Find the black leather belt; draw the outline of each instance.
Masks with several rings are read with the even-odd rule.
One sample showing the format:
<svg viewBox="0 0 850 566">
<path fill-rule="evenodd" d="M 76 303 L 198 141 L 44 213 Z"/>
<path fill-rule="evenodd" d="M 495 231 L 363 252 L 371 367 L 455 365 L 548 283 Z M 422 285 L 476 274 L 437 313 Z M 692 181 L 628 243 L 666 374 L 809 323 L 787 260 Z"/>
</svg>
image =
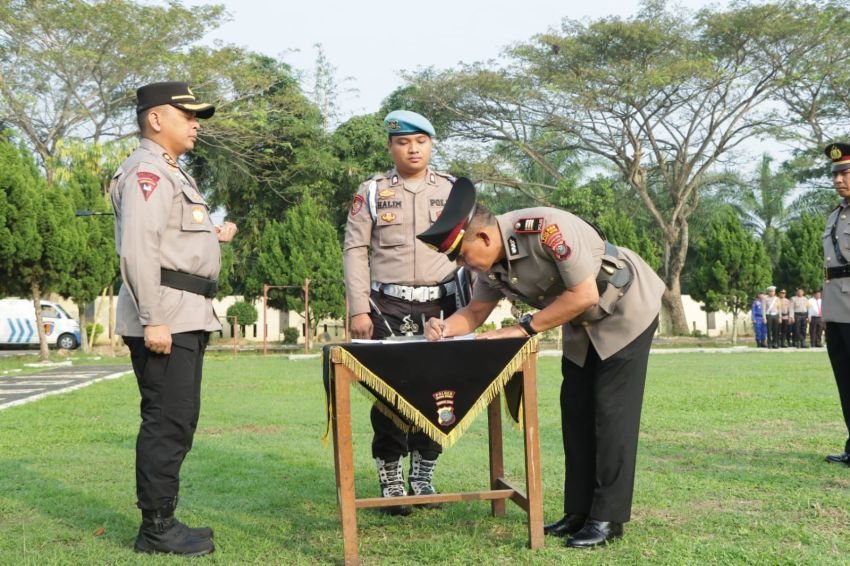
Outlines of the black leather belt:
<svg viewBox="0 0 850 566">
<path fill-rule="evenodd" d="M 161 267 L 161 285 L 172 288 L 186 291 L 204 296 L 208 298 L 214 298 L 217 293 L 217 281 L 195 275 L 167 269 Z"/>
<path fill-rule="evenodd" d="M 829 267 L 825 269 L 826 279 L 834 279 L 839 278 L 850 277 L 850 264 L 837 267 Z"/>
</svg>

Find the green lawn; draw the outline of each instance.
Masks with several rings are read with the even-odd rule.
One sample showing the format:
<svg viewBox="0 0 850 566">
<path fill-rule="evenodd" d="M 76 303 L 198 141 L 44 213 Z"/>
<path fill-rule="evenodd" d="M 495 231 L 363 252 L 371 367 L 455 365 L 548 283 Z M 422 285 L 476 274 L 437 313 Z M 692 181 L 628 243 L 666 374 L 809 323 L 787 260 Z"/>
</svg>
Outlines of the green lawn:
<svg viewBox="0 0 850 566">
<path fill-rule="evenodd" d="M 510 502 L 506 519 L 492 519 L 487 502 L 453 504 L 436 511 L 418 510 L 406 518 L 385 517 L 372 510 L 358 511 L 360 554 L 363 565 L 432 564 L 488 566 L 498 564 L 846 564 L 850 555 L 850 468 L 824 463 L 823 454 L 841 450 L 845 436 L 835 387 L 825 352 L 773 353 L 754 351 L 740 354 L 702 353 L 652 355 L 647 385 L 632 522 L 626 526 L 626 538 L 607 548 L 588 551 L 564 549 L 559 540 L 547 538 L 545 549 L 527 551 L 524 514 Z M 320 361 L 212 353 L 207 359 L 202 417 L 194 448 L 184 466 L 180 519 L 215 527 L 217 551 L 204 562 L 225 564 L 339 564 L 342 556 L 331 447 L 322 445 L 325 417 Z M 0 412 L 0 564 L 175 564 L 175 558 L 136 556 L 131 549 L 139 519 L 134 496 L 133 463 L 138 397 L 133 377 L 129 376 Z M 538 363 L 545 517 L 551 521 L 562 512 L 563 461 L 558 403 L 560 359 L 546 356 Z M 444 492 L 487 488 L 486 420 L 484 416 L 441 458 L 436 483 Z M 358 495 L 377 494 L 377 480 L 369 453 L 368 402 L 354 395 L 355 459 Z M 506 434 L 508 476 L 522 478 L 521 434 L 508 427 Z"/>
</svg>

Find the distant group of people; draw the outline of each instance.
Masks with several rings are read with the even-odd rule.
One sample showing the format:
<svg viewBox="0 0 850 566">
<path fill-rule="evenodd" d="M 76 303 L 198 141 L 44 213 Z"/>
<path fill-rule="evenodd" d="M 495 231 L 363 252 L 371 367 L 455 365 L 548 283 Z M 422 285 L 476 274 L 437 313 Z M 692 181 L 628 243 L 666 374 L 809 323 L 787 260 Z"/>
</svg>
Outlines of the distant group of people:
<svg viewBox="0 0 850 566">
<path fill-rule="evenodd" d="M 815 348 L 823 346 L 823 337 L 825 326 L 822 310 L 821 290 L 816 290 L 809 297 L 803 288 L 797 288 L 795 295 L 788 299 L 786 290 L 777 291 L 775 286 L 769 286 L 766 291 L 760 291 L 751 306 L 751 315 L 757 347 L 776 349 L 789 347 L 804 348 L 810 347 Z M 805 342 L 808 333 L 810 343 Z"/>
</svg>

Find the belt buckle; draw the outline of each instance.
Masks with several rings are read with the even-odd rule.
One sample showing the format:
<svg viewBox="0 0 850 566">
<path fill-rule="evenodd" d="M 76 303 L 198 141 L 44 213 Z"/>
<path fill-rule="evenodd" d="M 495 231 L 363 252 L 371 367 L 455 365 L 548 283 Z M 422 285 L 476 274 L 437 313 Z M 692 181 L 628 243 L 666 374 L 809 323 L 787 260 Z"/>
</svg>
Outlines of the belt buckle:
<svg viewBox="0 0 850 566">
<path fill-rule="evenodd" d="M 412 296 L 412 300 L 418 302 L 427 302 L 430 300 L 429 295 L 429 288 L 425 287 L 414 287 L 411 294 Z"/>
</svg>

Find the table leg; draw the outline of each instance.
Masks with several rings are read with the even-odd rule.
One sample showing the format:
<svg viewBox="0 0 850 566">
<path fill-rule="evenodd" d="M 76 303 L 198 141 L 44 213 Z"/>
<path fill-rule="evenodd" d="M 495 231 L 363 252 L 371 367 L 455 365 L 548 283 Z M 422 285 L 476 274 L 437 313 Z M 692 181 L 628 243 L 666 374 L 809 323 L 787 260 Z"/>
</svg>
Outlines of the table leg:
<svg viewBox="0 0 850 566">
<path fill-rule="evenodd" d="M 533 356 L 525 364 L 523 371 L 523 395 L 522 399 L 524 420 L 525 460 L 528 508 L 529 548 L 534 549 L 544 547 L 542 500 L 542 478 L 540 465 L 537 393 L 536 384 L 536 365 Z"/>
<path fill-rule="evenodd" d="M 499 489 L 498 480 L 504 477 L 503 441 L 501 414 L 501 395 L 497 395 L 491 402 L 488 407 L 489 450 L 490 468 L 490 489 Z M 493 516 L 500 517 L 504 517 L 506 510 L 505 499 L 494 499 L 491 503 L 492 512 Z"/>
<path fill-rule="evenodd" d="M 357 541 L 356 497 L 355 491 L 350 402 L 350 385 L 353 379 L 349 370 L 340 364 L 335 364 L 334 370 L 333 405 L 334 447 L 337 486 L 344 548 L 344 565 L 355 566 L 359 564 Z"/>
</svg>

